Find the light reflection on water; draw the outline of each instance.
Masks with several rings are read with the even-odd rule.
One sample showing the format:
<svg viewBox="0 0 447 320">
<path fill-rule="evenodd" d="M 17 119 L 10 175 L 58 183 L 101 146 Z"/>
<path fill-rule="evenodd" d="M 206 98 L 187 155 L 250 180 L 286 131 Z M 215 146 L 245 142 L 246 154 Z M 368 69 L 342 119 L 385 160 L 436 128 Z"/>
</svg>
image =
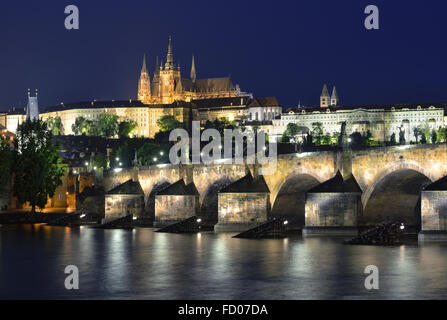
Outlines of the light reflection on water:
<svg viewBox="0 0 447 320">
<path fill-rule="evenodd" d="M 15 298 L 140 299 L 367 299 L 447 299 L 447 245 L 441 244 L 419 246 L 415 244 L 397 247 L 347 246 L 340 244 L 340 239 L 314 238 L 303 239 L 299 238 L 260 240 L 233 239 L 231 234 L 217 234 L 203 232 L 199 234 L 175 234 L 155 233 L 152 229 L 118 230 L 102 230 L 87 228 L 66 228 L 35 225 L 8 226 L 0 226 L 0 298 Z M 64 267 L 71 264 L 78 266 L 80 273 L 80 290 L 70 292 L 64 288 Z M 364 289 L 364 267 L 372 264 L 378 266 L 380 273 L 380 288 L 377 292 Z"/>
</svg>

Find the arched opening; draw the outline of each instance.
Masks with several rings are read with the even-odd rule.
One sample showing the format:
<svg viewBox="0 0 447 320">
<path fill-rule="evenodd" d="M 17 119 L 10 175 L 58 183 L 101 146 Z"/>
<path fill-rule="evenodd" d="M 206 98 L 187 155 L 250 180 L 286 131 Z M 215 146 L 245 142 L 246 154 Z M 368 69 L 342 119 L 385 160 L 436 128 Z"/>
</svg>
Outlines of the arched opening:
<svg viewBox="0 0 447 320">
<path fill-rule="evenodd" d="M 420 226 L 420 192 L 426 186 L 431 183 L 431 180 L 423 174 L 412 169 L 400 169 L 389 174 L 382 178 L 375 186 L 364 208 L 363 219 L 363 223 L 368 224 L 376 224 L 388 219 L 396 219 L 401 218 L 405 219 L 406 223 L 419 228 Z"/>
<path fill-rule="evenodd" d="M 213 224 L 217 223 L 218 219 L 218 192 L 233 182 L 233 181 L 226 177 L 218 180 L 208 187 L 205 193 L 204 197 L 202 201 L 200 213 L 201 217 L 205 219 L 208 222 Z"/>
<path fill-rule="evenodd" d="M 292 225 L 299 226 L 304 226 L 305 220 L 304 216 L 305 212 L 305 195 L 308 190 L 319 184 L 318 180 L 310 175 L 306 174 L 298 174 L 287 179 L 280 188 L 280 189 L 272 207 L 271 214 L 272 217 L 286 217 Z"/>
<path fill-rule="evenodd" d="M 159 191 L 160 191 L 169 186 L 170 184 L 167 180 L 159 182 L 155 184 L 150 193 L 146 202 L 146 212 L 149 218 L 155 219 L 155 197 Z"/>
</svg>

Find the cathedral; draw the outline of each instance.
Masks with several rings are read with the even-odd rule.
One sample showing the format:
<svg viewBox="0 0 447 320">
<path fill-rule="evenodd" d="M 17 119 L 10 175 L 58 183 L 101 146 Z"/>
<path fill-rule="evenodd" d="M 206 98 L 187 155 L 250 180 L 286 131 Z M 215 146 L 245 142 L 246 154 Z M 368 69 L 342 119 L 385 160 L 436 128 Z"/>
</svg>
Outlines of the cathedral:
<svg viewBox="0 0 447 320">
<path fill-rule="evenodd" d="M 175 101 L 184 101 L 189 102 L 193 100 L 197 100 L 215 98 L 240 97 L 248 94 L 241 92 L 238 85 L 233 85 L 230 77 L 201 79 L 196 79 L 196 70 L 194 56 L 192 58 L 192 64 L 190 74 L 190 78 L 182 78 L 179 64 L 175 66 L 174 62 L 171 37 L 169 39 L 168 51 L 165 64 L 157 58 L 156 65 L 152 78 L 152 81 L 146 65 L 146 58 L 144 55 L 140 77 L 138 84 L 138 100 L 145 104 L 171 104 Z"/>
</svg>

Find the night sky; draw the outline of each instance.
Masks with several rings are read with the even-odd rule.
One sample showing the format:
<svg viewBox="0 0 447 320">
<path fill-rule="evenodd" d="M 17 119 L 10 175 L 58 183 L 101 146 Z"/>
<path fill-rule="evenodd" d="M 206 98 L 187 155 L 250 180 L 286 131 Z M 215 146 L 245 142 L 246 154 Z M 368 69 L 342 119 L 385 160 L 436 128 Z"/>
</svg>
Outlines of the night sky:
<svg viewBox="0 0 447 320">
<path fill-rule="evenodd" d="M 192 52 L 196 55 L 197 78 L 229 76 L 245 91 L 252 92 L 256 96 L 276 96 L 284 107 L 296 106 L 300 100 L 304 105 L 318 105 L 323 83 L 327 83 L 331 91 L 335 83 L 343 105 L 367 104 L 447 102 L 447 39 L 447 6 L 444 1 L 363 0 L 251 1 L 238 0 L 176 1 L 170 0 L 148 1 L 60 1 L 2 1 L 0 8 L 0 110 L 26 105 L 26 88 L 39 88 L 39 106 L 80 101 L 136 98 L 137 85 L 143 53 L 147 54 L 149 71 L 152 77 L 156 55 L 165 57 L 169 35 L 173 36 L 174 60 L 181 63 L 182 77 L 189 77 Z M 367 31 L 364 27 L 364 9 L 370 3 L 380 8 L 380 30 Z M 70 4 L 78 5 L 80 12 L 80 30 L 66 30 L 64 8 Z"/>
</svg>

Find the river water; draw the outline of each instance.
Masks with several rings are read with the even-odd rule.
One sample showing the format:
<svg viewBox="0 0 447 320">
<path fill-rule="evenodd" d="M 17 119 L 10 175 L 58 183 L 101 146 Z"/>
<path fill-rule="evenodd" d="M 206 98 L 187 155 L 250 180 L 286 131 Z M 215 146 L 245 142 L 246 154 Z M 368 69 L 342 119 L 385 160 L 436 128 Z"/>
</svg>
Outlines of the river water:
<svg viewBox="0 0 447 320">
<path fill-rule="evenodd" d="M 43 225 L 4 225 L 0 227 L 0 298 L 63 299 L 396 299 L 447 299 L 447 244 L 422 245 L 413 244 L 394 247 L 352 246 L 341 245 L 341 239 L 317 238 L 297 238 L 259 240 L 233 239 L 231 234 L 202 233 L 198 234 L 173 234 L 157 233 L 149 228 L 139 228 L 132 230 L 102 230 L 85 227 L 75 228 L 51 227 Z M 367 290 L 364 285 L 365 277 L 364 270 L 367 265 L 376 265 L 379 269 L 379 290 Z M 79 290 L 67 290 L 64 285 L 65 277 L 64 270 L 67 265 L 76 265 L 79 270 Z"/>
</svg>

